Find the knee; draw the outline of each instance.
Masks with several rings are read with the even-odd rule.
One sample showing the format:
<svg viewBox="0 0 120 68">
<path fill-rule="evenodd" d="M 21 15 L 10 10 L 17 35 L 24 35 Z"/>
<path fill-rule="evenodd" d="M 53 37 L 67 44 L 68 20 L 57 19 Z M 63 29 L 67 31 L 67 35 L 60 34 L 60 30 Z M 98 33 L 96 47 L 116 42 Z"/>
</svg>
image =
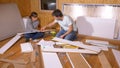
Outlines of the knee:
<svg viewBox="0 0 120 68">
<path fill-rule="evenodd" d="M 70 36 L 66 36 L 64 39 L 73 41 L 74 40 L 76 39 L 76 35 L 68 35 Z"/>
</svg>

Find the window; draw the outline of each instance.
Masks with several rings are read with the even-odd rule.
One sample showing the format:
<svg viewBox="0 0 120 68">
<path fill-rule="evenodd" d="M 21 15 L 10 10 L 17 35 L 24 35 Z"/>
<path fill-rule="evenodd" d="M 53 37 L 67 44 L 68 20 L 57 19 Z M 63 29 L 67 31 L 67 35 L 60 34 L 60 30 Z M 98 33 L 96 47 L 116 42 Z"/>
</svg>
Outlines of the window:
<svg viewBox="0 0 120 68">
<path fill-rule="evenodd" d="M 41 10 L 55 10 L 56 8 L 56 0 L 41 0 Z"/>
</svg>

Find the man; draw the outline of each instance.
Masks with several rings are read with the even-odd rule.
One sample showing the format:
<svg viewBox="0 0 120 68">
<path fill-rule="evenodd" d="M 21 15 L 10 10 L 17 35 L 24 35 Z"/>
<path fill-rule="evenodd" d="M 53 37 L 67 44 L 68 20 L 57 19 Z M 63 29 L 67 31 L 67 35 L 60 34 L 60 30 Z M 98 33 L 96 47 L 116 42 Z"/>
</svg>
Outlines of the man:
<svg viewBox="0 0 120 68">
<path fill-rule="evenodd" d="M 50 27 L 56 24 L 57 23 L 60 25 L 61 29 L 56 35 L 56 37 L 65 39 L 70 40 L 75 40 L 76 36 L 76 33 L 77 29 L 74 22 L 71 17 L 61 14 L 63 13 L 58 9 L 57 9 L 53 11 L 52 16 L 53 16 L 55 20 L 49 24 L 45 26 L 41 29 L 42 31 L 46 29 L 48 27 Z"/>
</svg>

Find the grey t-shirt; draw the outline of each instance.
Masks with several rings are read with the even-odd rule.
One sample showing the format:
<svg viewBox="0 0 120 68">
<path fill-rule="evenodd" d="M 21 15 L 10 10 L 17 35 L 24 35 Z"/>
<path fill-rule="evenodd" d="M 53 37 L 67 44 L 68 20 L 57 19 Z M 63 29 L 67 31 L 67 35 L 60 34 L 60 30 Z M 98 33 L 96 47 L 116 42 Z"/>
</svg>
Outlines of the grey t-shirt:
<svg viewBox="0 0 120 68">
<path fill-rule="evenodd" d="M 40 30 L 37 30 L 37 29 L 39 25 L 39 20 L 37 20 L 33 22 L 32 21 L 29 17 L 27 20 L 25 31 L 28 32 L 38 32 Z"/>
</svg>

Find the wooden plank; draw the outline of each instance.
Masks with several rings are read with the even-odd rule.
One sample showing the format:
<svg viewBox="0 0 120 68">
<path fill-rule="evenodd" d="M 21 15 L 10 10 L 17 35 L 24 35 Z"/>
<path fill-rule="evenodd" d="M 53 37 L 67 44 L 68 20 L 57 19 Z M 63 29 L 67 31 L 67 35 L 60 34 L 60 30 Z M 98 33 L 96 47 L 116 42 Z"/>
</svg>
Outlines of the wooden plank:
<svg viewBox="0 0 120 68">
<path fill-rule="evenodd" d="M 15 41 L 16 42 L 22 37 L 19 35 L 17 35 L 14 37 L 2 47 L 0 49 L 0 54 L 4 54 L 14 43 L 15 45 Z"/>
<path fill-rule="evenodd" d="M 96 40 L 88 40 L 87 38 L 86 43 L 92 43 L 99 44 L 108 45 L 110 43 L 108 41 L 104 41 Z"/>
<path fill-rule="evenodd" d="M 32 68 L 44 68 L 43 60 L 40 46 L 38 46 L 33 40 L 29 41 L 31 42 L 33 48 L 33 52 L 31 54 L 31 62 L 30 62 L 32 66 Z"/>
<path fill-rule="evenodd" d="M 36 58 L 36 68 L 45 68 L 43 62 L 42 52 L 40 48 L 40 46 L 36 45 L 34 45 L 36 50 L 36 54 L 35 52 Z"/>
<path fill-rule="evenodd" d="M 78 53 L 67 53 L 67 55 L 69 59 L 70 60 L 73 67 L 74 68 L 91 68 L 91 66 L 89 64 L 83 56 L 82 54 Z"/>
<path fill-rule="evenodd" d="M 56 53 L 50 53 L 42 52 L 44 65 L 45 68 L 51 68 L 49 67 L 54 68 L 63 68 L 61 63 Z"/>
<path fill-rule="evenodd" d="M 80 42 L 74 42 L 67 40 L 55 37 L 51 40 L 53 40 L 58 41 L 64 43 L 65 43 L 76 46 L 90 50 L 94 51 L 99 53 L 101 50 L 99 47 L 93 46 L 89 46 L 84 44 Z"/>
<path fill-rule="evenodd" d="M 115 46 L 108 43 L 110 42 L 105 41 L 93 40 L 86 40 L 86 43 L 98 46 L 103 47 L 111 48 L 118 49 L 118 46 Z M 107 51 L 109 50 L 107 49 L 106 49 Z M 104 50 L 104 49 L 103 48 L 103 50 Z"/>
<path fill-rule="evenodd" d="M 102 67 L 103 68 L 112 68 L 112 67 L 108 60 L 103 52 L 101 52 L 98 56 L 99 59 L 101 63 Z"/>
<path fill-rule="evenodd" d="M 45 52 L 67 52 L 80 53 L 93 54 L 99 54 L 97 52 L 85 49 L 71 49 L 59 48 L 43 48 L 42 51 Z"/>
</svg>

